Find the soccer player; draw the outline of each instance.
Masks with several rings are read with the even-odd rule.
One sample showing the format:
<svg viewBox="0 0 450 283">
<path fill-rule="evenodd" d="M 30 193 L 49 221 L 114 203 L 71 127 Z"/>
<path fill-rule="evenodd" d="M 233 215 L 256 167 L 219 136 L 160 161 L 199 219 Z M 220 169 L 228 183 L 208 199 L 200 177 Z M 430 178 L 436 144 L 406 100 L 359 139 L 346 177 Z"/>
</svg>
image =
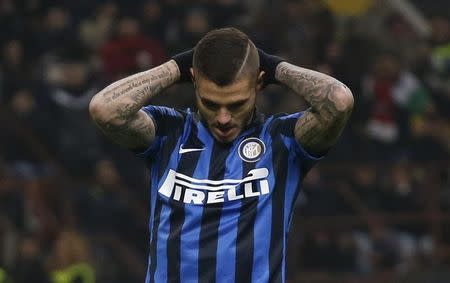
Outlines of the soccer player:
<svg viewBox="0 0 450 283">
<path fill-rule="evenodd" d="M 313 164 L 325 154 L 338 138 L 352 110 L 353 98 L 350 90 L 337 80 L 324 74 L 293 65 L 258 49 L 245 34 L 234 28 L 212 30 L 200 40 L 193 50 L 177 55 L 173 59 L 154 68 L 122 79 L 110 85 L 94 96 L 90 104 L 90 112 L 93 119 L 107 137 L 145 158 L 151 173 L 150 198 L 150 254 L 146 282 L 197 282 L 201 283 L 222 282 L 248 283 L 253 282 L 285 282 L 286 241 L 295 199 L 299 191 L 300 182 Z M 307 110 L 289 115 L 262 116 L 255 107 L 256 97 L 263 84 L 275 83 L 287 85 L 312 106 Z M 148 105 L 150 99 L 174 83 L 192 80 L 196 94 L 197 112 L 177 110 L 165 107 Z"/>
</svg>

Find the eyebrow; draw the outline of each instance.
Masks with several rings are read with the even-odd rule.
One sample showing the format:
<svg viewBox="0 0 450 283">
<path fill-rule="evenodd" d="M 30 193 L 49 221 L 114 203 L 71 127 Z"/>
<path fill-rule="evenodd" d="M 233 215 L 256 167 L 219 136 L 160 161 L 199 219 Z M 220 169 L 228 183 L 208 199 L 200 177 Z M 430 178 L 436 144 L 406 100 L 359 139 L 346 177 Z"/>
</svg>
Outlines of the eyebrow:
<svg viewBox="0 0 450 283">
<path fill-rule="evenodd" d="M 248 101 L 249 98 L 245 98 L 243 99 L 237 100 L 232 102 L 228 104 L 227 105 L 227 106 L 231 105 L 235 105 L 242 104 Z M 199 96 L 200 100 L 202 100 L 203 103 L 207 103 L 215 105 L 218 105 L 218 103 L 207 98 L 206 98 Z"/>
</svg>

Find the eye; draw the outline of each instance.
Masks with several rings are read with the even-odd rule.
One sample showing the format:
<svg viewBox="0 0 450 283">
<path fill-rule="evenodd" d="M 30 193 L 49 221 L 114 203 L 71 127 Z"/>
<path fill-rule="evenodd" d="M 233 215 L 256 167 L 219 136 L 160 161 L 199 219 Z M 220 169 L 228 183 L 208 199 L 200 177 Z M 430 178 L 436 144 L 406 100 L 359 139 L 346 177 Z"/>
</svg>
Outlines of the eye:
<svg viewBox="0 0 450 283">
<path fill-rule="evenodd" d="M 234 103 L 230 105 L 229 104 L 229 109 L 230 111 L 234 111 L 239 109 L 246 103 L 244 102 L 236 102 L 238 103 Z"/>
<path fill-rule="evenodd" d="M 203 105 L 207 108 L 212 109 L 210 110 L 215 110 L 219 108 L 219 105 L 211 101 L 206 100 L 202 100 Z"/>
</svg>

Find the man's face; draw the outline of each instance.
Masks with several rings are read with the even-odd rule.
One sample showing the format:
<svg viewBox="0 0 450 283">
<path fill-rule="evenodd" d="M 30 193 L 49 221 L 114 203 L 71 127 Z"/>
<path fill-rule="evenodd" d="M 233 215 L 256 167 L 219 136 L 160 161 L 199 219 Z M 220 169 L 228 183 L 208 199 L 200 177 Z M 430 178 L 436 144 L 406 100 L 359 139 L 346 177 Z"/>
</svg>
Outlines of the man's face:
<svg viewBox="0 0 450 283">
<path fill-rule="evenodd" d="M 217 141 L 224 143 L 228 143 L 233 141 L 249 123 L 254 112 L 257 92 L 260 87 L 259 81 L 261 81 L 262 73 L 258 80 L 252 79 L 248 76 L 227 86 L 221 87 L 217 85 L 213 82 L 201 76 L 195 76 L 196 99 L 198 110 L 207 124 L 208 128 Z"/>
</svg>

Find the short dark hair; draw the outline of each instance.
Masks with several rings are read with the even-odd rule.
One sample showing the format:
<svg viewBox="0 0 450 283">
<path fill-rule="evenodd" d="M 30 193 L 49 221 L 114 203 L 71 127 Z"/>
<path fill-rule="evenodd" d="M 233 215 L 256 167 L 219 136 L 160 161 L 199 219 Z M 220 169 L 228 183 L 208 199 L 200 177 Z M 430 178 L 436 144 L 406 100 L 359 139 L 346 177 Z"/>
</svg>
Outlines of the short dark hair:
<svg viewBox="0 0 450 283">
<path fill-rule="evenodd" d="M 235 28 L 223 28 L 213 30 L 209 32 L 199 41 L 194 50 L 193 65 L 194 69 L 203 76 L 212 81 L 219 86 L 225 86 L 230 84 L 239 79 L 241 74 L 245 74 L 254 75 L 255 79 L 259 68 L 259 59 L 256 48 L 246 34 Z"/>
</svg>

